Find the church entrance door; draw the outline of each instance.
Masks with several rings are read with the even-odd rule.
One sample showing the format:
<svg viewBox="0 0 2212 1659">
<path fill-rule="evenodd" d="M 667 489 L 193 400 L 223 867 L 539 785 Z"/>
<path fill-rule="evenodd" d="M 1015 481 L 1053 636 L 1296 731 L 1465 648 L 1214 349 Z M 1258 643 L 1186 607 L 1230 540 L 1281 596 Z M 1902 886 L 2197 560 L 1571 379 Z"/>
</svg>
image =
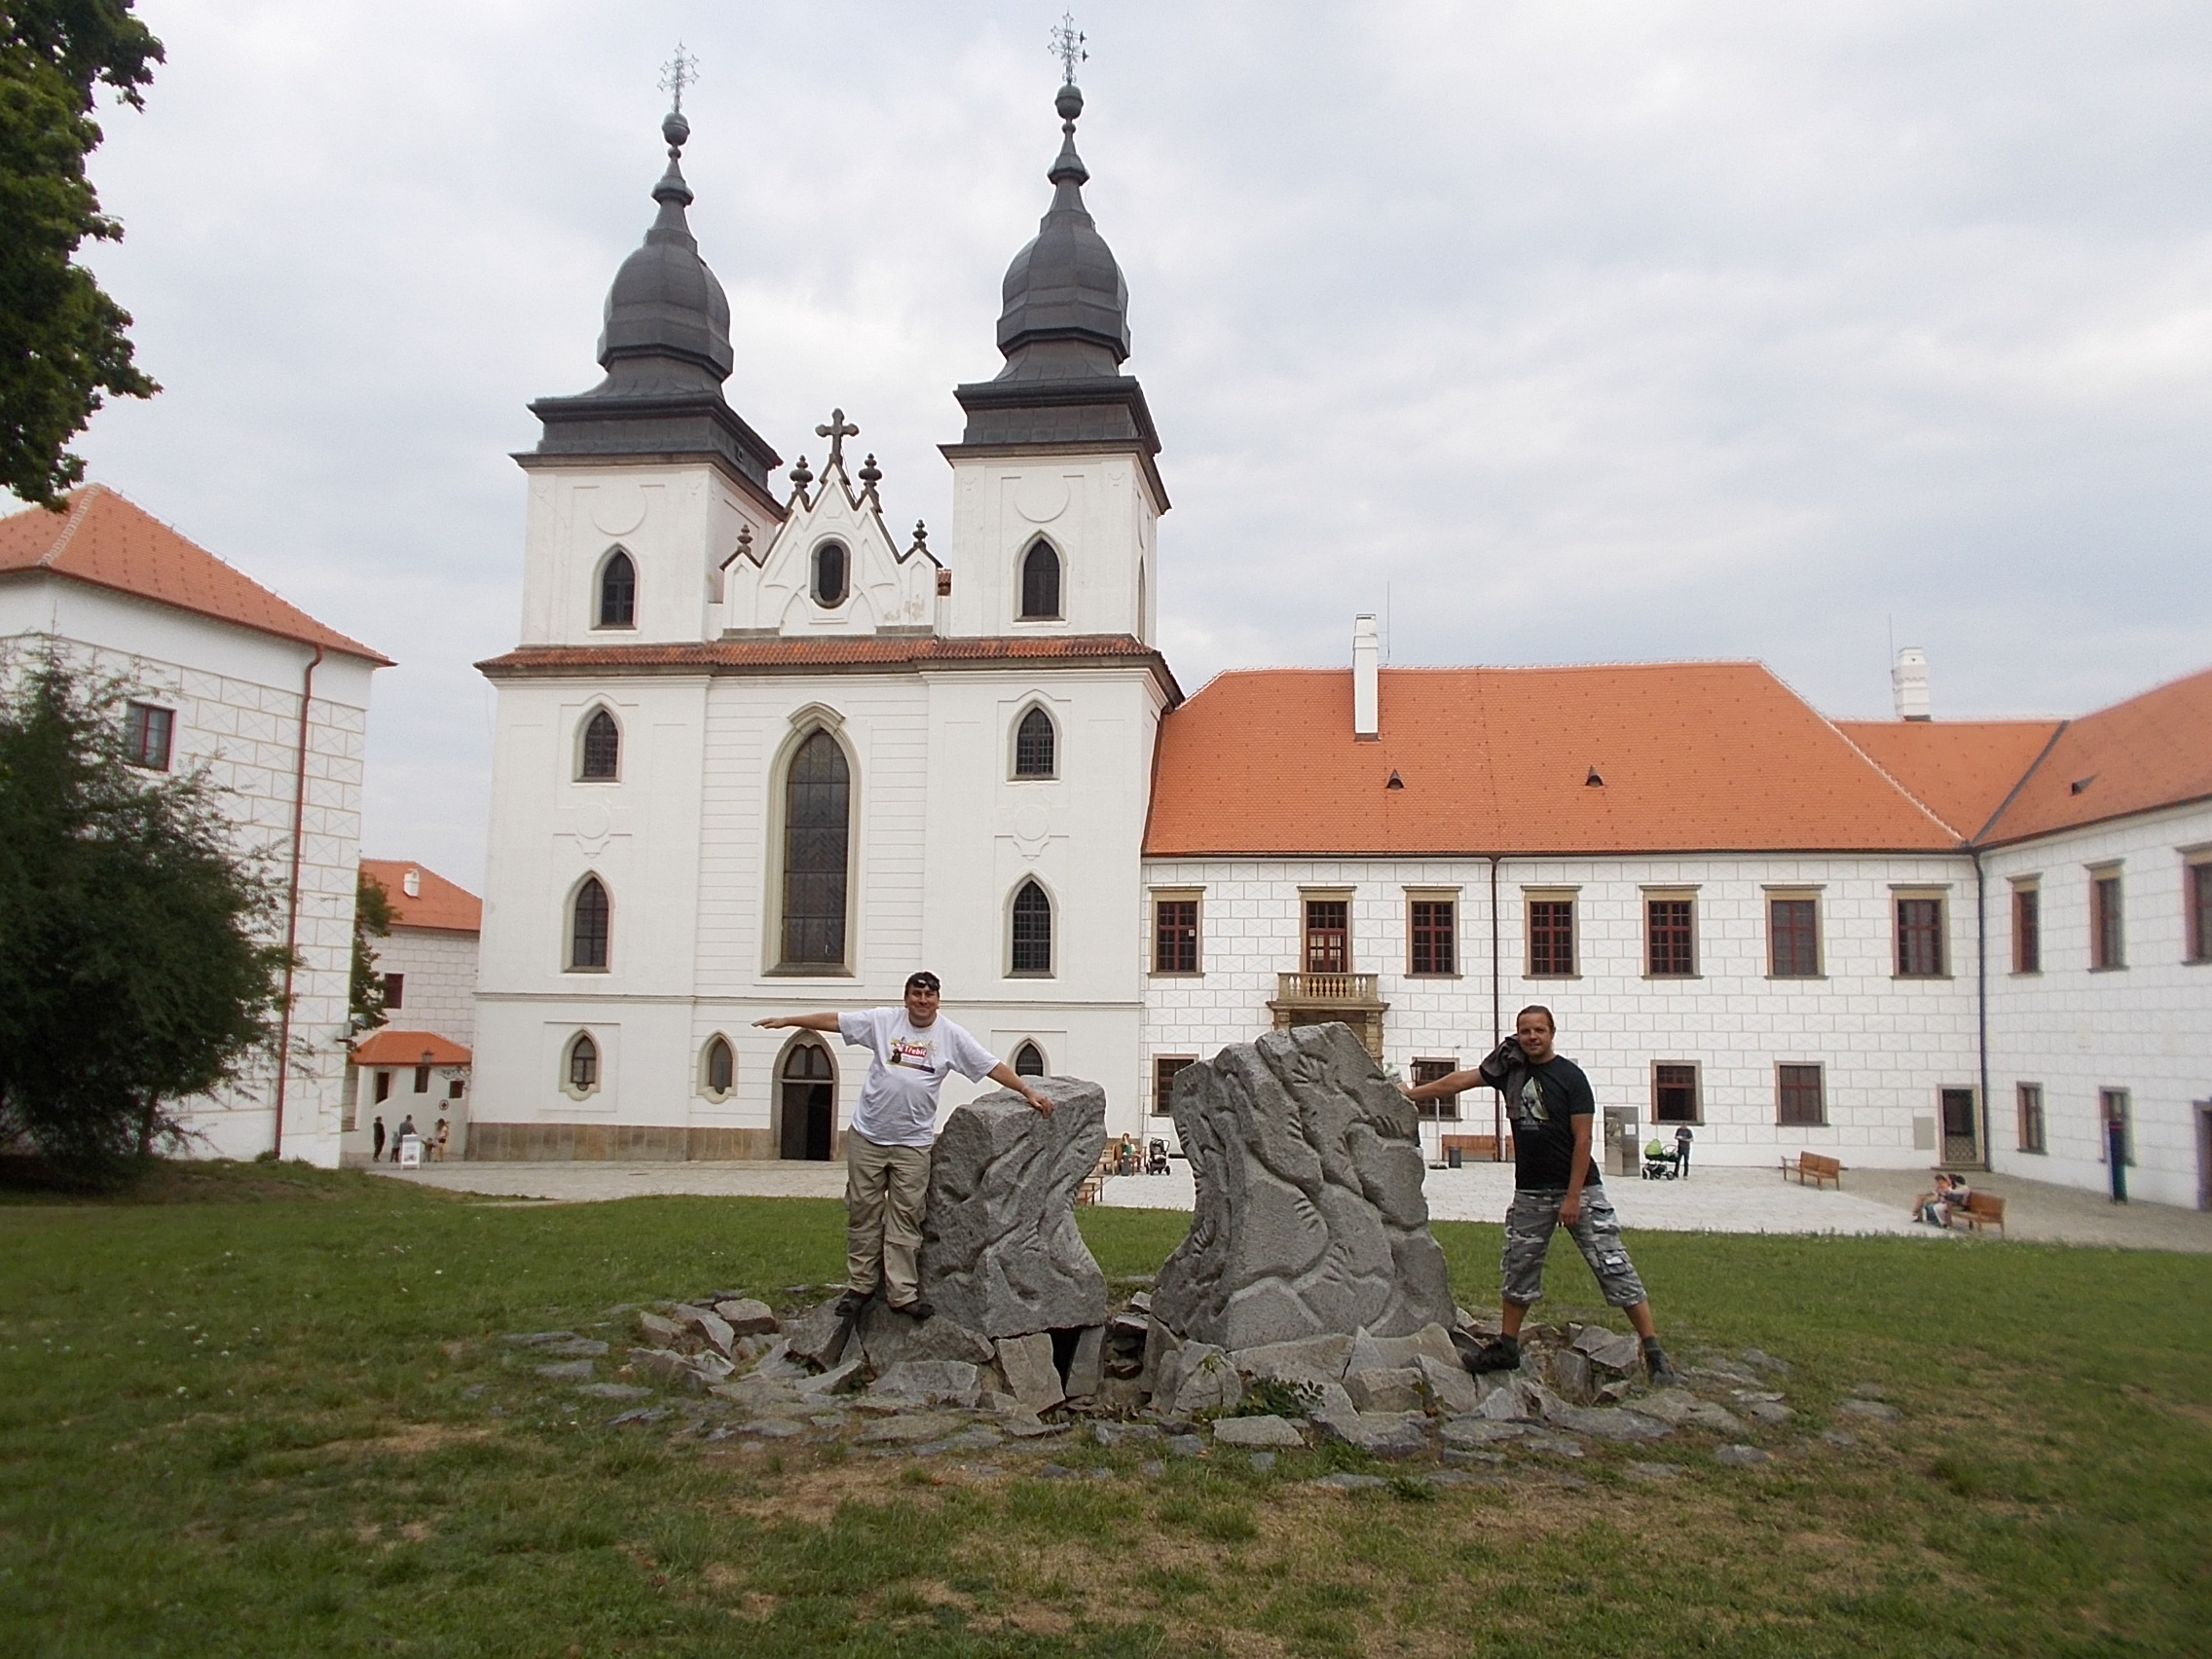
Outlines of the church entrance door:
<svg viewBox="0 0 2212 1659">
<path fill-rule="evenodd" d="M 779 1156 L 784 1160 L 829 1161 L 831 1156 L 834 1106 L 834 1075 L 828 1052 L 817 1044 L 805 1043 L 793 1047 L 785 1057 L 781 1081 Z"/>
</svg>

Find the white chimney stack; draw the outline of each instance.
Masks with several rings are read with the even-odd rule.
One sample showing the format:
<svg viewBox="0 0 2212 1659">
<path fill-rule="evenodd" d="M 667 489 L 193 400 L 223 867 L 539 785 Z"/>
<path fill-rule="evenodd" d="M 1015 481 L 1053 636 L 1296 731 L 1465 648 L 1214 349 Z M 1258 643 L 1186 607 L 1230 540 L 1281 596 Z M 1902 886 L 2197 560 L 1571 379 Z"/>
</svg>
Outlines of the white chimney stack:
<svg viewBox="0 0 2212 1659">
<path fill-rule="evenodd" d="M 1927 652 L 1919 646 L 1905 646 L 1898 651 L 1892 674 L 1894 702 L 1897 718 L 1910 721 L 1926 721 L 1932 719 Z"/>
<path fill-rule="evenodd" d="M 1361 614 L 1355 617 L 1352 651 L 1355 739 L 1379 740 L 1379 636 L 1374 614 Z"/>
</svg>

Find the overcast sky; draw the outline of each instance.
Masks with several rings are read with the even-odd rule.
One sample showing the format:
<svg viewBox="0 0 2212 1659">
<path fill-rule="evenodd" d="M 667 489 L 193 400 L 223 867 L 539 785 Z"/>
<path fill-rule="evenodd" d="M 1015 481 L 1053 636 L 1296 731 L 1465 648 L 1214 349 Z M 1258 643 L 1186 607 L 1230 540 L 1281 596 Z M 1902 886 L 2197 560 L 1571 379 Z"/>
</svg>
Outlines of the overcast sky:
<svg viewBox="0 0 2212 1659">
<path fill-rule="evenodd" d="M 1345 663 L 1354 610 L 1385 611 L 1396 664 L 1757 657 L 1831 716 L 1887 715 L 1891 642 L 1929 648 L 1938 716 L 2076 714 L 2212 662 L 2212 6 L 2010 0 L 1489 0 L 1473 4 L 1092 4 L 1084 7 L 1087 200 L 1129 279 L 1133 359 L 1162 434 L 1161 640 L 1186 690 L 1235 666 Z M 953 384 L 993 375 L 1000 276 L 1050 200 L 1055 4 L 588 4 L 548 0 L 141 0 L 168 54 L 141 114 L 111 110 L 92 174 L 129 240 L 89 253 L 166 392 L 99 415 L 82 445 L 93 474 L 323 619 L 399 659 L 376 679 L 364 849 L 481 882 L 492 694 L 469 665 L 515 643 L 529 399 L 587 388 L 605 288 L 651 218 L 662 63 L 680 37 L 704 62 L 688 104 L 692 228 L 734 307 L 731 402 L 791 462 L 839 404 L 879 458 L 894 525 L 927 518 L 948 554 Z"/>
</svg>

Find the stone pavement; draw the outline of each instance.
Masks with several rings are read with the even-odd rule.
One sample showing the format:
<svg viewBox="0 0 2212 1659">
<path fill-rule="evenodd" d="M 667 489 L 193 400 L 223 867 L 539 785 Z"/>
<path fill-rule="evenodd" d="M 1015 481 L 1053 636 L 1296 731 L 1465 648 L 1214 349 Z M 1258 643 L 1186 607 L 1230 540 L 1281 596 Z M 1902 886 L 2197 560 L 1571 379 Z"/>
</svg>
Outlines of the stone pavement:
<svg viewBox="0 0 2212 1659">
<path fill-rule="evenodd" d="M 1909 1222 L 1905 1206 L 1932 1182 L 1926 1171 L 1846 1169 L 1843 1189 L 1815 1190 L 1783 1180 L 1776 1170 L 1711 1167 L 1677 1183 L 1613 1176 L 1605 1185 L 1627 1228 L 1682 1231 L 1901 1235 L 1936 1240 L 1951 1236 Z M 425 1186 L 488 1196 L 573 1202 L 655 1195 L 841 1198 L 845 1179 L 842 1163 L 791 1161 L 655 1162 L 452 1162 L 409 1170 L 374 1165 L 372 1173 Z M 1974 1185 L 2008 1198 L 2008 1233 L 2012 1238 L 2212 1253 L 2212 1214 L 2143 1202 L 2115 1206 L 2097 1194 L 2007 1176 L 1982 1176 Z M 1434 1219 L 1499 1221 L 1511 1198 L 1511 1165 L 1480 1164 L 1426 1172 L 1424 1188 Z M 1169 1175 L 1117 1177 L 1107 1181 L 1102 1200 L 1109 1205 L 1192 1210 L 1195 1197 L 1189 1164 L 1175 1159 Z"/>
</svg>

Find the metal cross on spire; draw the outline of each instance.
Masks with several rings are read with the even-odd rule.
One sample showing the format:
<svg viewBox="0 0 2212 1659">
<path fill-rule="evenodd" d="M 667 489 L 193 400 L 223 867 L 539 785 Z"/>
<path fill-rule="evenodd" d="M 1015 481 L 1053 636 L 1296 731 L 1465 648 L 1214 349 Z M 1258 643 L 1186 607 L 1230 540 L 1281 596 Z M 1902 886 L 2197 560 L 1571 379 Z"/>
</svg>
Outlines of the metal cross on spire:
<svg viewBox="0 0 2212 1659">
<path fill-rule="evenodd" d="M 682 95 L 686 87 L 696 84 L 699 78 L 699 59 L 694 55 L 688 54 L 681 40 L 671 60 L 663 65 L 658 88 L 672 94 L 674 110 L 681 114 Z"/>
<path fill-rule="evenodd" d="M 833 409 L 830 423 L 816 427 L 817 434 L 830 440 L 830 449 L 826 468 L 842 468 L 842 442 L 845 437 L 859 434 L 858 424 L 846 423 L 842 409 Z"/>
<path fill-rule="evenodd" d="M 1060 22 L 1051 31 L 1049 51 L 1062 61 L 1064 84 L 1076 84 L 1077 65 L 1087 60 L 1088 55 L 1085 49 L 1086 36 L 1075 27 L 1072 13 L 1065 13 Z"/>
</svg>

